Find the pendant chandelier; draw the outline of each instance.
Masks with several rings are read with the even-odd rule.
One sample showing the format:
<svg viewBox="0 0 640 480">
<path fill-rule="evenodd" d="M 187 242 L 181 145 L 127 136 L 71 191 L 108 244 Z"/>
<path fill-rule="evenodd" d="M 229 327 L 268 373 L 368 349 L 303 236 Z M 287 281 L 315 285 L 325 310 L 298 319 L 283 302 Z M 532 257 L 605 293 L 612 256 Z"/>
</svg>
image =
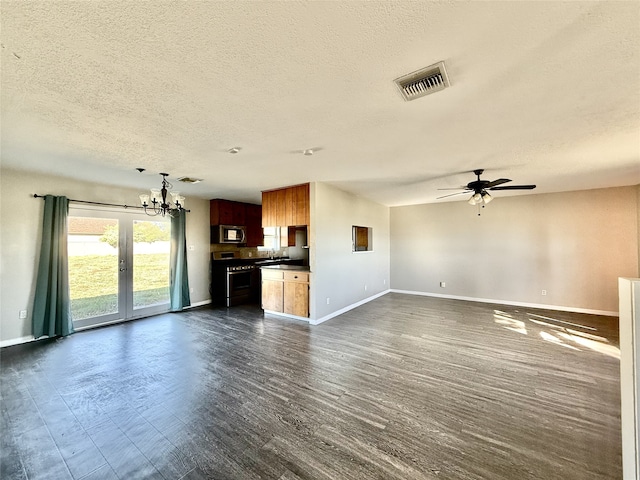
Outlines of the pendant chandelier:
<svg viewBox="0 0 640 480">
<path fill-rule="evenodd" d="M 180 195 L 180 192 L 168 191 L 174 187 L 166 179 L 168 173 L 159 173 L 162 177 L 162 185 L 160 189 L 154 188 L 150 189 L 150 194 L 141 194 L 139 198 L 146 214 L 150 216 L 160 215 L 164 216 L 167 214 L 174 216 L 182 210 L 184 210 L 185 197 Z M 170 193 L 170 202 L 166 197 Z"/>
</svg>

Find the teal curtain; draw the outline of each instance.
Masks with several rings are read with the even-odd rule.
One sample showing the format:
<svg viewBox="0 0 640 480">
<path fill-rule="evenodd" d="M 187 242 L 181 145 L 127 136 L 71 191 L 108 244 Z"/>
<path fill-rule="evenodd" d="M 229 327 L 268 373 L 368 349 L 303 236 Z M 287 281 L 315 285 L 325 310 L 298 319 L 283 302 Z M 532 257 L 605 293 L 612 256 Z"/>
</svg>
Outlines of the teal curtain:
<svg viewBox="0 0 640 480">
<path fill-rule="evenodd" d="M 190 298 L 188 278 L 187 259 L 186 230 L 186 212 L 183 209 L 171 217 L 170 273 L 170 311 L 180 311 L 185 307 L 190 306 Z"/>
<path fill-rule="evenodd" d="M 32 323 L 33 334 L 36 339 L 44 335 L 51 337 L 66 336 L 73 333 L 73 328 L 71 315 L 68 270 L 67 235 L 68 198 L 62 196 L 58 197 L 47 194 L 44 198 L 43 230 L 33 308 Z"/>
</svg>

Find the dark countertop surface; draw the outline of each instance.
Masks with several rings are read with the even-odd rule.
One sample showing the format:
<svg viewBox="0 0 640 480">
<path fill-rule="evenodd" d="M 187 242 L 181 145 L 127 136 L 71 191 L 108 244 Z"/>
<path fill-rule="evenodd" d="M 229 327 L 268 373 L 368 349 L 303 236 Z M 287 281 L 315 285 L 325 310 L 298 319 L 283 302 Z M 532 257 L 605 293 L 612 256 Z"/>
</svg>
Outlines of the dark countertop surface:
<svg viewBox="0 0 640 480">
<path fill-rule="evenodd" d="M 215 260 L 212 260 L 212 265 L 217 268 L 222 267 L 240 265 L 254 265 L 258 267 L 267 265 L 282 264 L 286 263 L 291 264 L 299 264 L 303 261 L 299 259 L 292 259 L 288 257 L 284 257 L 271 259 L 262 257 L 255 257 L 253 258 L 231 258 Z"/>
<path fill-rule="evenodd" d="M 292 271 L 299 271 L 310 272 L 310 267 L 308 266 L 294 265 L 278 264 L 274 265 L 262 265 L 261 268 L 264 269 L 289 270 Z"/>
</svg>

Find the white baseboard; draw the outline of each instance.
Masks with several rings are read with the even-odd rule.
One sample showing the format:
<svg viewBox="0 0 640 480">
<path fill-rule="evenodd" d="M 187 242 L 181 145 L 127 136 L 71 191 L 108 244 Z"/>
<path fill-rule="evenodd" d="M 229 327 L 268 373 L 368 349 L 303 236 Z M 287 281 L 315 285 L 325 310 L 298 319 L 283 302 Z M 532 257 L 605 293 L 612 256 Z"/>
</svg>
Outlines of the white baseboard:
<svg viewBox="0 0 640 480">
<path fill-rule="evenodd" d="M 7 340 L 0 341 L 0 348 L 31 342 L 35 340 L 34 336 L 30 335 Z M 122 318 L 105 322 L 98 324 L 85 327 L 77 327 L 74 329 L 76 332 L 116 324 L 131 320 L 136 320 L 141 318 L 145 318 L 145 316 L 141 317 L 137 317 L 126 320 Z M 184 308 L 184 310 L 201 306 L 206 305 L 211 303 L 211 299 L 194 303 L 189 306 Z M 170 311 L 154 314 L 151 316 L 166 314 Z M 48 338 L 50 337 L 44 336 L 37 339 L 39 340 Z"/>
<path fill-rule="evenodd" d="M 441 294 L 426 292 L 413 291 L 394 289 L 389 290 L 394 293 L 399 293 L 413 295 L 425 296 L 450 299 L 468 301 L 516 306 L 541 309 L 579 313 L 618 317 L 620 312 L 614 311 L 609 311 L 597 310 L 563 306 L 522 302 L 516 302 L 503 300 L 489 299 L 461 296 Z"/>
<path fill-rule="evenodd" d="M 32 334 L 28 336 L 18 337 L 18 338 L 1 341 L 0 342 L 0 348 L 31 342 L 36 340 L 35 339 Z M 49 338 L 48 336 L 44 336 L 39 339 L 44 339 Z"/>
<path fill-rule="evenodd" d="M 203 301 L 194 303 L 193 303 L 189 306 L 184 308 L 184 310 L 201 306 L 213 303 L 211 299 Z"/>
<path fill-rule="evenodd" d="M 392 291 L 388 289 L 372 296 L 366 298 L 360 301 L 345 307 L 329 314 L 319 319 L 309 319 L 309 323 L 312 325 L 318 325 L 324 322 L 358 307 L 384 295 Z"/>
<path fill-rule="evenodd" d="M 297 320 L 299 320 L 310 323 L 310 319 L 306 317 L 302 317 L 282 312 L 273 311 L 269 310 L 264 310 L 264 313 L 276 316 L 289 318 Z"/>
</svg>

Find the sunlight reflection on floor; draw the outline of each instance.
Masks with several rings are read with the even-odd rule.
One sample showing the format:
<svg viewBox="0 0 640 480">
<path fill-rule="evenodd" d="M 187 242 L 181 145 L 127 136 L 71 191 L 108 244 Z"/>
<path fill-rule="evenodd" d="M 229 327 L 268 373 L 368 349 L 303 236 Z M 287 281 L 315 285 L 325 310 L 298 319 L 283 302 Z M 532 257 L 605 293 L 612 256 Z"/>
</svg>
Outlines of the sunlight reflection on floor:
<svg viewBox="0 0 640 480">
<path fill-rule="evenodd" d="M 532 313 L 527 313 L 527 320 L 537 327 L 544 329 L 539 332 L 541 338 L 546 341 L 570 349 L 580 351 L 574 344 L 620 360 L 620 352 L 619 348 L 611 344 L 607 338 L 578 330 L 569 326 L 596 332 L 597 328 L 565 321 Z M 528 335 L 528 330 L 526 322 L 515 318 L 509 313 L 494 309 L 494 322 L 506 329 L 521 334 Z"/>
</svg>

